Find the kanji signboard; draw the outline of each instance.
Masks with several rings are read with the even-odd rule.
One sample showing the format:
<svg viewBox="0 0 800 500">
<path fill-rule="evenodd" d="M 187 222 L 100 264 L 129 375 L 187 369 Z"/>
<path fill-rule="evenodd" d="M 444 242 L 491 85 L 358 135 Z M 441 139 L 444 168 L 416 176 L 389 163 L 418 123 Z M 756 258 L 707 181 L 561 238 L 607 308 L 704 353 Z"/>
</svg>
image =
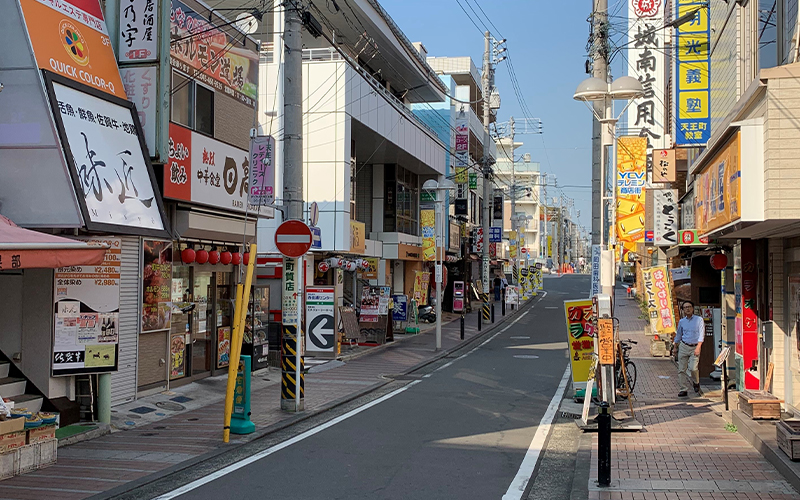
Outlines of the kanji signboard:
<svg viewBox="0 0 800 500">
<path fill-rule="evenodd" d="M 661 334 L 668 334 L 675 333 L 676 329 L 673 312 L 672 303 L 671 290 L 666 267 L 653 267 L 643 269 L 644 293 L 644 297 L 648 310 L 651 326 L 654 332 Z"/>
<path fill-rule="evenodd" d="M 675 89 L 676 117 L 676 130 L 674 135 L 676 145 L 695 146 L 704 146 L 711 137 L 710 98 L 710 10 L 705 2 L 698 0 L 677 0 L 675 18 L 695 12 L 694 17 L 688 22 L 676 27 L 674 47 L 676 55 Z"/>
</svg>

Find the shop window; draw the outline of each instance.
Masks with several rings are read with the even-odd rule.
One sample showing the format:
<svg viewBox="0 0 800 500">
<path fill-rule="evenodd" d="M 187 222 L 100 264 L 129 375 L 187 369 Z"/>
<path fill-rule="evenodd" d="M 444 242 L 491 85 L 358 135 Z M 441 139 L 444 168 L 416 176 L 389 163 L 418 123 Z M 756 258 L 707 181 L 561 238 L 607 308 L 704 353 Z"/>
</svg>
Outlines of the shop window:
<svg viewBox="0 0 800 500">
<path fill-rule="evenodd" d="M 172 76 L 171 103 L 170 107 L 171 121 L 201 133 L 213 136 L 214 130 L 214 92 L 186 76 L 177 72 L 173 71 Z"/>
</svg>

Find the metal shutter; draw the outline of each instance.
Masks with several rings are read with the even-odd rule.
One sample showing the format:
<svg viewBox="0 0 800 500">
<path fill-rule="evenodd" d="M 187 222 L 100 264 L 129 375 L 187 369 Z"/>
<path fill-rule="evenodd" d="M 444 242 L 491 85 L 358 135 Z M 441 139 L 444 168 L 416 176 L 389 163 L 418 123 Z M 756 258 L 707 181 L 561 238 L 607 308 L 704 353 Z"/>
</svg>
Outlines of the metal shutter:
<svg viewBox="0 0 800 500">
<path fill-rule="evenodd" d="M 116 405 L 135 399 L 137 384 L 137 365 L 139 324 L 141 305 L 140 280 L 140 238 L 135 236 L 123 236 L 122 243 L 120 281 L 120 297 L 119 352 L 118 371 L 112 374 L 111 385 L 111 405 Z"/>
</svg>

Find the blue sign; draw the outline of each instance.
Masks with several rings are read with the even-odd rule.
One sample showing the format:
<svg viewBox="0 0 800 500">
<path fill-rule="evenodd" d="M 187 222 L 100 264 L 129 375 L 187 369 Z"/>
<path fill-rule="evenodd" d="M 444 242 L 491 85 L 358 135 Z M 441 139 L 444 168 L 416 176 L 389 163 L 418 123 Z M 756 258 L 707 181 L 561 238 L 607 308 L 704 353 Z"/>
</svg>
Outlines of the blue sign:
<svg viewBox="0 0 800 500">
<path fill-rule="evenodd" d="M 312 235 L 312 240 L 311 249 L 321 249 L 321 229 L 318 227 L 308 227 L 311 231 Z"/>
<path fill-rule="evenodd" d="M 393 306 L 392 315 L 392 321 L 408 321 L 408 296 L 404 295 L 392 295 Z"/>
<path fill-rule="evenodd" d="M 675 77 L 676 99 L 676 120 L 675 145 L 701 146 L 707 143 L 711 135 L 710 102 L 710 10 L 704 2 L 697 0 L 677 0 L 677 17 L 696 11 L 692 20 L 676 28 L 676 72 Z"/>
<path fill-rule="evenodd" d="M 500 227 L 490 227 L 489 236 L 489 242 L 492 243 L 497 243 L 502 241 L 502 228 Z"/>
</svg>

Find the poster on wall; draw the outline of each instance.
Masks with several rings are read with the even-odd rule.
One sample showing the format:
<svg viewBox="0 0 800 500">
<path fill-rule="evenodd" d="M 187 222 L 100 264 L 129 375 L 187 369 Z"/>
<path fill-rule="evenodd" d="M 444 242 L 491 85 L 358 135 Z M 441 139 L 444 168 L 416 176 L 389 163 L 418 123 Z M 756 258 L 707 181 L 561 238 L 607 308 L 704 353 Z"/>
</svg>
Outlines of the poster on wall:
<svg viewBox="0 0 800 500">
<path fill-rule="evenodd" d="M 185 376 L 186 354 L 186 338 L 185 334 L 172 334 L 170 337 L 170 380 L 180 378 Z"/>
<path fill-rule="evenodd" d="M 172 279 L 172 241 L 144 239 L 143 244 L 142 277 L 142 291 L 143 297 L 141 329 L 142 333 L 169 329 L 171 324 L 171 308 L 170 304 Z"/>
<path fill-rule="evenodd" d="M 151 236 L 163 235 L 165 227 L 162 200 L 154 187 L 156 183 L 139 125 L 133 114 L 131 102 L 103 97 L 78 84 L 70 83 L 65 79 L 48 74 L 48 82 L 51 87 L 51 104 L 81 206 L 89 229 L 106 230 L 124 227 L 126 232 L 132 231 Z"/>
<path fill-rule="evenodd" d="M 361 322 L 365 322 L 378 323 L 380 312 L 380 294 L 378 288 L 365 286 L 362 290 L 361 305 L 359 320 Z"/>
<path fill-rule="evenodd" d="M 643 137 L 628 137 L 618 138 L 617 163 L 617 207 L 616 234 L 622 248 L 623 254 L 619 257 L 624 257 L 625 253 L 635 251 L 637 243 L 643 243 L 645 234 L 645 187 L 647 179 L 646 161 L 647 139 Z"/>
<path fill-rule="evenodd" d="M 90 244 L 104 244 L 108 246 L 102 263 L 95 266 L 75 266 L 56 268 L 54 275 L 54 321 L 52 367 L 53 376 L 116 371 L 117 367 L 119 336 L 119 312 L 121 239 L 111 237 L 81 238 Z"/>
<path fill-rule="evenodd" d="M 217 330 L 217 368 L 228 367 L 230 360 L 231 336 L 231 329 L 230 325 L 225 327 L 219 327 Z"/>
</svg>

